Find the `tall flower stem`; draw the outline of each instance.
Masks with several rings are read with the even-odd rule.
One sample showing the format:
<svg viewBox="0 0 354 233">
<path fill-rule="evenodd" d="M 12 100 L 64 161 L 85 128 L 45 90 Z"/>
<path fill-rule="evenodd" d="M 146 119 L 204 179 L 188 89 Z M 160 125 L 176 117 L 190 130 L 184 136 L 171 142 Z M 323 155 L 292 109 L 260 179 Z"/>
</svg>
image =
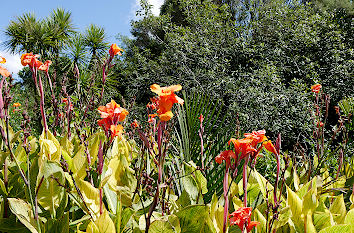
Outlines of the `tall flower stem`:
<svg viewBox="0 0 354 233">
<path fill-rule="evenodd" d="M 243 181 L 244 197 L 244 207 L 247 207 L 247 185 L 248 181 L 247 176 L 247 168 L 249 160 L 249 156 L 248 154 L 245 158 L 245 161 L 243 169 Z"/>
<path fill-rule="evenodd" d="M 149 228 L 151 223 L 151 218 L 152 214 L 156 207 L 158 203 L 160 190 L 160 185 L 162 182 L 163 170 L 164 158 L 164 154 L 162 151 L 162 146 L 163 133 L 165 129 L 166 123 L 167 122 L 162 121 L 160 122 L 159 122 L 157 139 L 158 147 L 158 177 L 156 191 L 153 201 L 152 205 L 150 207 L 148 215 L 146 219 L 146 227 L 145 232 L 148 233 Z"/>
<path fill-rule="evenodd" d="M 274 155 L 276 156 L 277 164 L 277 171 L 275 184 L 274 189 L 274 194 L 273 192 L 274 198 L 274 204 L 277 205 L 277 190 L 279 181 L 280 167 L 280 159 L 278 154 Z"/>
<path fill-rule="evenodd" d="M 229 188 L 228 187 L 228 183 L 229 167 L 230 166 L 226 165 L 227 167 L 225 172 L 223 184 L 224 198 L 225 202 L 224 207 L 224 218 L 223 229 L 223 233 L 225 233 L 226 232 L 227 224 L 228 211 L 229 207 L 228 192 Z"/>
<path fill-rule="evenodd" d="M 38 75 L 39 86 L 40 96 L 40 106 L 41 114 L 43 121 L 43 125 L 45 133 L 46 136 L 48 129 L 48 128 L 47 124 L 45 111 L 44 104 L 44 94 L 42 82 L 40 75 Z M 35 76 L 37 76 L 37 71 L 35 68 Z"/>
</svg>

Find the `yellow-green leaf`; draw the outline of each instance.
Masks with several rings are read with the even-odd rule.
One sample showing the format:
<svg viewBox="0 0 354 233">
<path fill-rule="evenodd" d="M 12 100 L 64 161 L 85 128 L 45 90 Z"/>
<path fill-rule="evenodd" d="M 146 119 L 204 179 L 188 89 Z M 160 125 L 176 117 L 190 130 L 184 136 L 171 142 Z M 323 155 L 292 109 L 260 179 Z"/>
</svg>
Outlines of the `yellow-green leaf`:
<svg viewBox="0 0 354 233">
<path fill-rule="evenodd" d="M 92 222 L 92 221 L 88 224 L 86 232 L 89 233 L 114 233 L 116 232 L 114 224 L 112 220 L 109 216 L 108 211 L 105 210 L 98 218 L 95 222 Z"/>
<path fill-rule="evenodd" d="M 331 204 L 330 208 L 330 212 L 332 213 L 334 220 L 337 224 L 341 224 L 345 222 L 344 221 L 346 214 L 346 209 L 342 193 L 340 196 L 336 196 L 335 199 L 335 201 Z"/>
<path fill-rule="evenodd" d="M 350 225 L 344 224 L 339 225 L 331 226 L 321 230 L 319 233 L 352 233 L 353 231 L 352 227 Z"/>
<path fill-rule="evenodd" d="M 21 223 L 27 227 L 32 233 L 38 233 L 36 225 L 36 221 L 35 221 L 31 207 L 28 203 L 21 199 L 13 198 L 8 198 L 9 206 L 12 213 L 14 213 Z"/>
<path fill-rule="evenodd" d="M 354 227 L 354 209 L 352 209 L 349 211 L 348 212 L 345 217 L 344 223 L 347 224 L 353 225 L 351 226 Z"/>
</svg>

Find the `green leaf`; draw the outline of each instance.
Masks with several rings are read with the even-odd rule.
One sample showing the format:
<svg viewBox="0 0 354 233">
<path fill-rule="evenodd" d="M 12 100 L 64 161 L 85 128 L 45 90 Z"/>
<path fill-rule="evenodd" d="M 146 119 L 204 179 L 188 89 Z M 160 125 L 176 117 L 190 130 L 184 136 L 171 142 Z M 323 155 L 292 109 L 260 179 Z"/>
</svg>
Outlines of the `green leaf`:
<svg viewBox="0 0 354 233">
<path fill-rule="evenodd" d="M 332 215 L 328 210 L 324 212 L 314 212 L 313 217 L 313 222 L 317 231 L 318 231 L 324 228 L 334 225 L 335 223 L 333 219 Z"/>
<path fill-rule="evenodd" d="M 307 214 L 305 217 L 305 223 L 306 221 L 305 228 L 305 232 L 308 233 L 316 233 L 316 230 L 314 224 L 313 226 L 312 217 L 310 214 Z"/>
<path fill-rule="evenodd" d="M 129 167 L 129 164 L 125 155 L 119 155 L 111 159 L 108 166 L 112 170 L 112 174 L 109 179 L 108 182 L 109 187 L 119 195 L 121 196 L 122 205 L 129 206 L 132 204 L 132 196 L 137 184 L 137 181 L 134 175 L 134 170 Z"/>
<path fill-rule="evenodd" d="M 0 179 L 0 187 L 2 192 L 7 196 L 8 195 L 7 191 L 5 187 L 5 185 L 2 179 Z"/>
<path fill-rule="evenodd" d="M 321 230 L 319 233 L 351 233 L 353 229 L 350 225 L 341 224 L 343 225 L 339 225 L 331 226 Z"/>
<path fill-rule="evenodd" d="M 15 233 L 22 232 L 20 233 L 24 233 L 31 232 L 20 222 L 18 222 L 14 216 L 13 214 L 12 217 L 8 218 L 4 218 L 0 219 L 0 232 Z"/>
<path fill-rule="evenodd" d="M 354 209 L 352 209 L 349 211 L 348 212 L 345 217 L 344 223 L 347 224 L 353 225 L 351 226 L 354 227 Z"/>
<path fill-rule="evenodd" d="M 260 223 L 256 228 L 258 233 L 259 232 L 264 232 L 266 231 L 266 227 L 267 221 L 266 219 L 258 209 L 256 208 L 253 212 L 254 220 L 260 222 Z"/>
<path fill-rule="evenodd" d="M 312 214 L 313 212 L 316 208 L 318 204 L 317 195 L 317 189 L 316 182 L 316 178 L 314 178 L 314 179 L 310 181 L 310 184 L 309 188 L 310 188 L 303 197 L 303 209 L 302 207 L 303 213 L 306 215 L 308 213 Z"/>
<path fill-rule="evenodd" d="M 87 206 L 91 212 L 97 216 L 98 216 L 100 208 L 99 191 L 98 189 L 92 186 L 89 182 L 82 180 L 78 180 L 77 183 L 77 185 L 81 192 L 85 201 Z"/>
<path fill-rule="evenodd" d="M 9 205 L 10 209 L 16 216 L 20 221 L 20 222 L 24 225 L 33 233 L 38 233 L 36 220 L 34 218 L 33 213 L 31 207 L 28 203 L 21 199 L 13 198 L 8 198 Z"/>
<path fill-rule="evenodd" d="M 340 196 L 336 196 L 335 199 L 335 200 L 331 205 L 329 211 L 333 214 L 333 218 L 334 220 L 337 224 L 341 224 L 345 222 L 344 221 L 346 214 L 346 209 L 342 193 Z"/>
<path fill-rule="evenodd" d="M 73 174 L 75 179 L 82 179 L 87 176 L 86 169 L 88 165 L 87 164 L 87 158 L 85 153 L 85 149 L 83 145 L 80 145 L 77 152 L 72 160 L 73 164 L 73 169 L 72 167 Z"/>
<path fill-rule="evenodd" d="M 287 186 L 287 205 L 289 205 L 292 213 L 292 219 L 294 223 L 297 228 L 302 228 L 303 224 L 303 219 L 301 218 L 302 212 L 302 208 L 303 204 L 302 201 L 298 195 L 294 192 Z"/>
<path fill-rule="evenodd" d="M 206 206 L 202 205 L 193 205 L 185 208 L 180 211 L 176 214 L 178 217 L 180 222 L 181 232 L 184 233 L 189 233 L 214 232 L 214 231 L 210 217 L 209 210 L 210 209 Z"/>
<path fill-rule="evenodd" d="M 41 185 L 38 192 L 38 202 L 45 210 L 49 210 L 52 216 L 52 217 L 56 216 L 56 210 L 59 206 L 65 194 L 65 189 L 58 184 L 59 181 L 61 185 L 65 183 L 65 178 L 64 173 L 59 165 L 55 162 L 45 161 L 40 169 L 37 179 L 37 183 L 36 187 L 38 187 L 41 179 L 43 178 Z"/>
<path fill-rule="evenodd" d="M 162 218 L 158 220 L 156 220 L 150 225 L 149 232 L 154 233 L 180 233 L 181 231 L 181 230 L 178 217 L 174 215 L 170 215 L 169 217 L 168 215 L 168 219 L 164 218 Z"/>
<path fill-rule="evenodd" d="M 87 227 L 86 232 L 95 233 L 114 233 L 116 232 L 114 224 L 112 220 L 109 216 L 108 211 L 105 210 L 103 214 L 101 214 L 95 222 L 90 222 Z"/>
<path fill-rule="evenodd" d="M 280 208 L 278 220 L 273 224 L 275 224 L 275 228 L 279 228 L 287 224 L 290 219 L 292 215 L 290 207 L 291 206 L 287 206 L 285 207 L 281 209 Z"/>
</svg>

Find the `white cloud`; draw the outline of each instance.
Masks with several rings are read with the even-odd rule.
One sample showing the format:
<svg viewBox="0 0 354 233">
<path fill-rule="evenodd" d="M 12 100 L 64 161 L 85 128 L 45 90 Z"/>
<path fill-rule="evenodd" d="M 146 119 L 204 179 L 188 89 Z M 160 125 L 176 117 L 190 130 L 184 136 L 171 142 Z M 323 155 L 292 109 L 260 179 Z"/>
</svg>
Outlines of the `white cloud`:
<svg viewBox="0 0 354 233">
<path fill-rule="evenodd" d="M 148 0 L 149 4 L 153 5 L 152 6 L 152 13 L 155 15 L 159 15 L 160 11 L 160 9 L 162 5 L 164 2 L 164 0 Z"/>
<path fill-rule="evenodd" d="M 6 51 L 0 50 L 0 56 L 4 57 L 6 59 L 6 63 L 2 64 L 3 67 L 7 68 L 9 72 L 15 75 L 17 75 L 17 74 L 23 67 L 21 63 L 20 55 L 16 54 L 11 54 L 11 53 Z"/>
<path fill-rule="evenodd" d="M 162 5 L 164 2 L 164 0 L 147 0 L 150 5 L 152 6 L 151 11 L 154 14 L 152 15 L 158 16 L 160 13 L 160 9 Z M 134 15 L 133 19 L 134 18 L 138 18 L 135 15 L 136 11 L 140 9 L 140 0 L 135 0 L 135 2 L 132 7 L 132 15 Z"/>
</svg>

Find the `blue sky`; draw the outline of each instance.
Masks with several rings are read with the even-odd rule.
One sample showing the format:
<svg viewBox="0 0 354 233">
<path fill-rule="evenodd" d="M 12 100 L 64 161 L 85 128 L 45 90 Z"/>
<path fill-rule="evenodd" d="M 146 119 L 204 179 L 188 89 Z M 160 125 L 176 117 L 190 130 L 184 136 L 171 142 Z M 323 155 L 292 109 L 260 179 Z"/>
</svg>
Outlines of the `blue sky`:
<svg viewBox="0 0 354 233">
<path fill-rule="evenodd" d="M 105 28 L 110 43 L 117 43 L 116 36 L 119 34 L 130 36 L 130 23 L 135 17 L 136 10 L 139 9 L 139 0 L 100 0 L 96 1 L 88 0 L 35 0 L 30 1 L 18 0 L 9 1 L 2 1 L 1 5 L 0 22 L 0 43 L 6 40 L 4 33 L 4 31 L 11 20 L 15 20 L 16 16 L 20 16 L 24 13 L 29 12 L 34 13 L 39 18 L 44 18 L 48 16 L 54 8 L 60 7 L 71 12 L 74 26 L 76 27 L 78 31 L 84 31 L 86 27 L 92 23 Z M 3 50 L 5 49 L 0 45 L 0 56 L 4 56 L 7 60 L 7 62 L 4 66 L 11 72 L 16 73 L 22 68 L 19 59 L 21 55 L 15 54 L 10 54 Z M 152 12 L 157 15 L 163 0 L 149 0 L 149 2 L 153 7 Z"/>
</svg>

